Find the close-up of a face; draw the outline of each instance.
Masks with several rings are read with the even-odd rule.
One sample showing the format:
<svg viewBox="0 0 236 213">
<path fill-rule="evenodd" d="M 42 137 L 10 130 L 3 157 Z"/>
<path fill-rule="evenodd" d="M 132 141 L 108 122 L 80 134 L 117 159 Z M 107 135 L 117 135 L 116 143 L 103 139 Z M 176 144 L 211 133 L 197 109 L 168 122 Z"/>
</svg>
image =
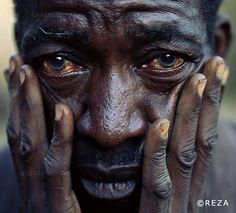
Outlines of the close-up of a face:
<svg viewBox="0 0 236 213">
<path fill-rule="evenodd" d="M 49 138 L 52 136 L 55 106 L 59 102 L 65 104 L 71 108 L 74 116 L 74 127 L 73 152 L 71 162 L 72 188 L 78 199 L 82 211 L 89 212 L 106 212 L 125 211 L 138 212 L 141 188 L 142 166 L 143 152 L 148 129 L 153 122 L 161 118 L 173 120 L 178 101 L 186 80 L 197 73 L 201 73 L 204 65 L 218 50 L 218 55 L 224 56 L 225 52 L 221 49 L 220 38 L 216 41 L 214 31 L 214 15 L 204 13 L 208 3 L 202 0 L 190 1 L 156 0 L 134 1 L 136 0 L 99 1 L 71 0 L 67 1 L 52 0 L 48 1 L 28 1 L 18 16 L 15 32 L 19 51 L 25 62 L 33 67 L 38 76 L 43 98 Z"/>
</svg>

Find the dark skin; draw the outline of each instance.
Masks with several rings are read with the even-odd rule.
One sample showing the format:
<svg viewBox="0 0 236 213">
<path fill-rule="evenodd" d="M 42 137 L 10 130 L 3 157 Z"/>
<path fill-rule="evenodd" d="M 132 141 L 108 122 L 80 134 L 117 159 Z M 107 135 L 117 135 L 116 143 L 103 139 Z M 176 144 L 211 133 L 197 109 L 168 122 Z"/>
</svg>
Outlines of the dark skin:
<svg viewBox="0 0 236 213">
<path fill-rule="evenodd" d="M 72 1 L 68 4 L 56 2 L 54 6 L 47 2 L 47 6 L 51 6 L 50 11 L 71 12 L 54 14 L 47 11 L 44 6 L 38 4 L 36 15 L 25 24 L 20 55 L 13 56 L 10 61 L 9 84 L 11 100 L 8 127 L 8 137 L 20 184 L 22 197 L 22 212 L 81 212 L 126 212 L 198 212 L 196 201 L 204 196 L 204 185 L 217 136 L 217 120 L 222 92 L 227 80 L 228 70 L 222 58 L 212 56 L 223 52 L 225 45 L 223 41 L 226 36 L 225 29 L 220 25 L 216 30 L 221 30 L 215 54 L 208 42 L 205 30 L 206 23 L 200 20 L 199 0 L 192 3 L 184 1 L 193 10 L 187 10 L 185 4 L 171 1 L 155 1 L 155 6 L 148 2 L 134 4 L 121 1 L 117 3 L 103 3 L 91 0 L 88 5 L 82 1 Z"/>
</svg>

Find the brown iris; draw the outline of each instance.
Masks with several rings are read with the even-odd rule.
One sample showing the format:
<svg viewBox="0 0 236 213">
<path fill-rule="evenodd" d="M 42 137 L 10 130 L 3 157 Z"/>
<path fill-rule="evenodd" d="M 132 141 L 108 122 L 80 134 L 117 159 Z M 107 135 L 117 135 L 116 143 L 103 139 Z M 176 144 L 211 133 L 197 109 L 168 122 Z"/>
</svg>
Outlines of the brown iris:
<svg viewBox="0 0 236 213">
<path fill-rule="evenodd" d="M 65 74 L 76 71 L 76 70 L 81 69 L 81 66 L 78 65 L 60 56 L 53 56 L 43 61 L 42 66 L 43 71 L 44 71 L 50 74 Z"/>
<path fill-rule="evenodd" d="M 147 64 L 143 66 L 147 67 L 145 68 L 149 68 L 155 70 L 173 69 L 175 69 L 179 67 L 183 64 L 184 64 L 185 60 L 181 57 L 174 54 L 168 53 L 163 53 L 165 54 L 161 54 L 158 58 L 156 58 Z"/>
</svg>

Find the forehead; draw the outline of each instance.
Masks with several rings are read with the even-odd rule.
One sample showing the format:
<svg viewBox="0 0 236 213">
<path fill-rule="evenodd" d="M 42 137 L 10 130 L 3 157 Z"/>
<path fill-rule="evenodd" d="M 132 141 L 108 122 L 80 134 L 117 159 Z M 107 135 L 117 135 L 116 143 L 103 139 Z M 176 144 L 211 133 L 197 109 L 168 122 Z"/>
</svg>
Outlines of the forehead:
<svg viewBox="0 0 236 213">
<path fill-rule="evenodd" d="M 114 18 L 116 19 L 126 12 L 137 11 L 141 12 L 148 11 L 171 12 L 183 15 L 184 16 L 191 16 L 196 15 L 196 13 L 200 11 L 201 0 L 138 0 L 93 0 L 69 0 L 65 1 L 59 0 L 49 0 L 47 1 L 41 0 L 36 2 L 34 1 L 29 4 L 31 7 L 31 12 L 35 13 L 40 13 L 56 11 L 85 12 L 90 12 L 92 11 L 102 13 L 105 18 Z"/>
<path fill-rule="evenodd" d="M 201 0 L 148 0 L 144 1 L 130 0 L 103 0 L 99 1 L 87 0 L 69 0 L 65 1 L 59 0 L 51 0 L 45 1 L 41 0 L 33 3 L 28 14 L 33 18 L 26 21 L 30 23 L 26 29 L 26 37 L 32 37 L 31 32 L 40 31 L 46 34 L 54 31 L 59 35 L 63 30 L 63 33 L 68 32 L 69 37 L 72 33 L 79 38 L 81 34 L 88 39 L 92 36 L 100 40 L 94 40 L 97 44 L 105 45 L 100 41 L 102 39 L 108 41 L 114 40 L 117 41 L 117 36 L 123 34 L 118 38 L 125 37 L 130 37 L 131 41 L 150 39 L 155 38 L 155 39 L 172 41 L 181 37 L 182 41 L 187 40 L 191 41 L 199 47 L 203 44 L 206 39 L 206 26 L 204 20 L 201 16 L 200 4 Z"/>
<path fill-rule="evenodd" d="M 44 8 L 44 9 L 52 7 L 50 6 L 57 7 L 64 7 L 76 9 L 76 8 L 91 9 L 96 9 L 100 10 L 107 9 L 117 9 L 117 10 L 121 9 L 142 8 L 147 7 L 145 8 L 154 7 L 166 6 L 170 7 L 174 6 L 175 7 L 181 6 L 196 7 L 200 7 L 202 1 L 200 0 L 69 0 L 65 1 L 59 0 L 41 0 L 36 2 L 31 0 L 31 4 L 32 3 L 38 7 Z"/>
</svg>

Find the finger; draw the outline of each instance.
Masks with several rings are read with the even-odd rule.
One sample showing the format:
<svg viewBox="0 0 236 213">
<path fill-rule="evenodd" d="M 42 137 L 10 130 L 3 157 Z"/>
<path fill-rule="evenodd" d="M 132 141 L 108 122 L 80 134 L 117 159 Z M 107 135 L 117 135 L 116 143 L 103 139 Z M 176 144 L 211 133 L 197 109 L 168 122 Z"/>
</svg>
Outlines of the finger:
<svg viewBox="0 0 236 213">
<path fill-rule="evenodd" d="M 196 146 L 197 152 L 197 158 L 196 162 L 194 166 L 192 180 L 191 200 L 189 208 L 192 210 L 198 208 L 196 204 L 198 199 L 204 199 L 204 186 L 209 166 L 212 156 L 217 140 L 217 127 L 219 111 L 220 104 L 221 100 L 222 92 L 227 80 L 229 72 L 223 60 L 219 57 L 215 57 L 209 61 L 205 68 L 204 73 L 208 80 L 203 98 L 203 101 L 199 121 L 197 136 L 197 142 Z"/>
<path fill-rule="evenodd" d="M 21 86 L 20 90 L 21 112 L 21 149 L 20 147 L 21 154 L 25 161 L 30 160 L 29 164 L 31 169 L 38 169 L 41 163 L 47 152 L 48 145 L 47 142 L 46 128 L 45 123 L 43 103 L 40 88 L 39 82 L 36 74 L 32 68 L 28 65 L 24 65 L 20 73 L 20 82 Z M 38 155 L 34 155 L 35 152 Z"/>
<path fill-rule="evenodd" d="M 21 58 L 18 54 L 11 57 L 9 63 L 9 68 L 7 71 L 8 85 L 9 89 L 10 99 L 8 110 L 9 117 L 8 118 L 6 132 L 7 130 L 8 141 L 10 148 L 12 156 L 16 170 L 17 175 L 20 183 L 23 184 L 23 182 L 21 179 L 21 173 L 23 170 L 22 166 L 20 163 L 19 155 L 20 141 L 20 112 L 19 107 L 20 105 L 19 100 L 17 95 L 19 91 L 19 73 L 23 62 Z"/>
<path fill-rule="evenodd" d="M 23 60 L 19 53 L 15 55 L 11 56 L 9 63 L 9 68 L 8 72 L 5 73 L 5 77 L 7 78 L 8 82 L 8 86 L 10 97 L 14 97 L 17 93 L 18 90 L 20 86 L 19 75 L 21 68 L 23 64 Z"/>
<path fill-rule="evenodd" d="M 39 206 L 43 204 L 45 195 L 41 176 L 42 176 L 42 163 L 45 156 L 47 152 L 48 145 L 48 141 L 46 133 L 46 127 L 45 123 L 43 103 L 40 88 L 39 82 L 36 74 L 32 68 L 27 65 L 23 65 L 20 74 L 20 129 L 20 139 L 21 141 L 19 153 L 20 155 L 21 161 L 24 167 L 24 174 L 27 181 L 27 188 L 30 198 L 27 198 L 32 201 L 32 206 L 30 206 L 33 212 L 36 211 Z"/>
<path fill-rule="evenodd" d="M 225 64 L 225 69 L 222 77 L 221 86 L 221 94 L 220 103 L 221 103 L 224 93 L 227 82 L 229 77 L 230 71 L 229 67 Z"/>
<path fill-rule="evenodd" d="M 19 74 L 22 64 L 22 60 L 20 56 L 16 55 L 11 57 L 9 64 L 8 75 L 8 84 L 10 97 L 9 110 L 9 114 L 7 128 L 7 132 L 9 141 L 9 145 L 11 146 L 13 152 L 15 153 L 15 145 L 17 150 L 20 150 L 16 147 L 20 145 L 13 142 L 17 140 L 14 139 L 17 138 L 19 134 L 20 128 L 19 129 L 20 124 L 19 120 L 20 120 L 19 106 L 19 102 L 17 94 L 18 94 L 19 90 Z"/>
<path fill-rule="evenodd" d="M 201 103 L 203 91 L 205 87 L 206 83 L 206 79 L 204 75 L 200 74 L 195 74 L 186 84 L 184 88 L 178 104 L 170 145 L 170 151 L 168 155 L 168 168 L 173 185 L 171 195 L 172 199 L 170 204 L 171 212 L 181 213 L 186 212 L 189 200 L 190 186 L 191 175 L 192 171 L 192 167 L 195 161 L 196 157 L 195 146 L 197 127 L 198 119 Z"/>
<path fill-rule="evenodd" d="M 44 161 L 45 172 L 46 174 L 47 193 L 48 195 L 50 208 L 55 212 L 66 212 L 71 209 L 75 207 L 74 199 L 71 186 L 71 181 L 70 168 L 72 149 L 72 145 L 74 130 L 74 124 L 72 111 L 65 105 L 61 104 L 57 104 L 55 108 L 55 117 L 54 132 L 50 147 L 47 155 Z"/>
<path fill-rule="evenodd" d="M 171 188 L 171 182 L 170 180 L 166 162 L 166 151 L 168 136 L 169 126 L 170 124 L 168 120 L 164 119 L 160 119 L 153 124 L 150 128 L 149 133 L 148 131 L 147 141 L 145 145 L 143 163 L 143 168 L 142 187 L 140 207 L 139 213 L 149 212 L 151 213 L 158 212 L 167 212 L 168 209 L 169 199 Z"/>
</svg>

